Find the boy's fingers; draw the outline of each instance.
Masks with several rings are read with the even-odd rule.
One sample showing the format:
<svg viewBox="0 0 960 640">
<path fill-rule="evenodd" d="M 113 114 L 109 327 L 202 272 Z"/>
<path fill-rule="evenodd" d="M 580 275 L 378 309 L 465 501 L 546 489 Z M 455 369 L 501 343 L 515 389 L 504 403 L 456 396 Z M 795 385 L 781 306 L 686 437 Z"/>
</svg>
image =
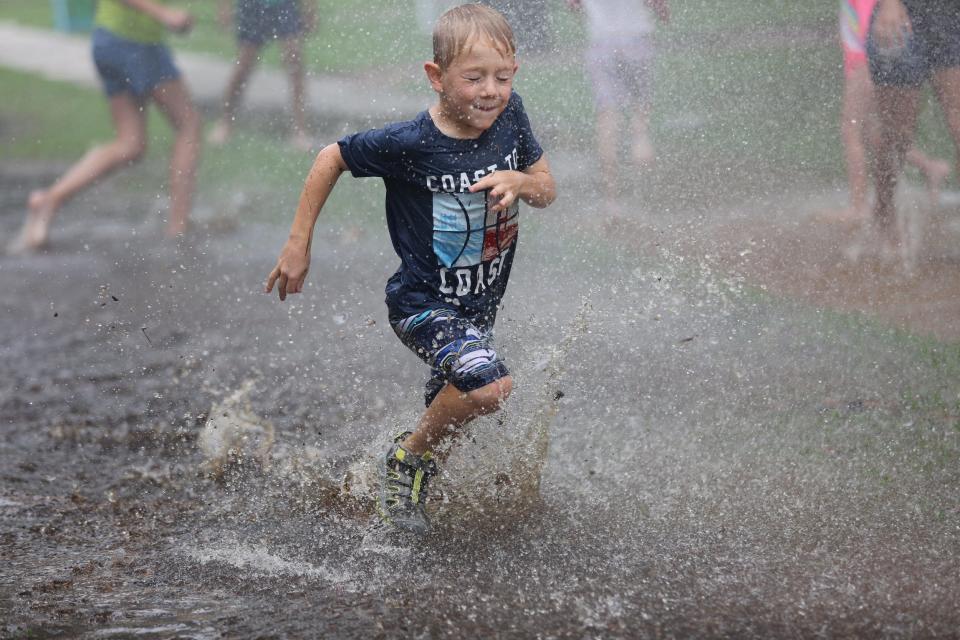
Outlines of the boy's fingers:
<svg viewBox="0 0 960 640">
<path fill-rule="evenodd" d="M 279 267 L 275 267 L 271 272 L 268 277 L 265 289 L 265 293 L 270 293 L 279 275 Z"/>
<path fill-rule="evenodd" d="M 278 292 L 279 298 L 281 301 L 285 300 L 287 294 L 287 290 L 288 278 L 285 274 L 281 274 L 279 278 Z"/>
<path fill-rule="evenodd" d="M 480 191 L 487 189 L 495 185 L 495 173 L 488 175 L 469 187 L 469 191 L 474 193 Z"/>
</svg>

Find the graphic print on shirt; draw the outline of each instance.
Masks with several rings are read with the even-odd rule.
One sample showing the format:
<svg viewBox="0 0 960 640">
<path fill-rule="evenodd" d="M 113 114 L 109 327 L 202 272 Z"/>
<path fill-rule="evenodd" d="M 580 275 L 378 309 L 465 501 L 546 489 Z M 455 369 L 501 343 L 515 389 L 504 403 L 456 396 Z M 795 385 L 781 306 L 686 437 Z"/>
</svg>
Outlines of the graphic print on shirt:
<svg viewBox="0 0 960 640">
<path fill-rule="evenodd" d="M 493 260 L 509 249 L 517 237 L 519 217 L 519 207 L 516 201 L 506 210 L 495 212 L 489 210 L 486 191 L 474 193 L 434 192 L 433 197 L 433 249 L 445 268 L 469 267 Z"/>
</svg>

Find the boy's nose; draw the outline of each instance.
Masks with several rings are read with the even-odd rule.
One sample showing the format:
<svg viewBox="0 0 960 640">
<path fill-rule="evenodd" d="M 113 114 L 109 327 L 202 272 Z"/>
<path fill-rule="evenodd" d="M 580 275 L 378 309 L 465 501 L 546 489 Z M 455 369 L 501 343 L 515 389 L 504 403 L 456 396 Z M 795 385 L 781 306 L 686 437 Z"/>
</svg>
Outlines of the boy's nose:
<svg viewBox="0 0 960 640">
<path fill-rule="evenodd" d="M 484 97 L 492 97 L 496 95 L 497 86 L 495 78 L 487 78 L 483 83 L 481 89 Z"/>
</svg>

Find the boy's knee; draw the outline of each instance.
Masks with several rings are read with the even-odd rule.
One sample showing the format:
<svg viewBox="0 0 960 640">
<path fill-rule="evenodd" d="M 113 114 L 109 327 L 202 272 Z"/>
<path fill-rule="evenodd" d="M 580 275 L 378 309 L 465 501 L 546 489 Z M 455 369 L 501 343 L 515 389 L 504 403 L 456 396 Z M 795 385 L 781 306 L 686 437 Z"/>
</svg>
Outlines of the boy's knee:
<svg viewBox="0 0 960 640">
<path fill-rule="evenodd" d="M 201 134 L 202 126 L 202 121 L 198 111 L 191 106 L 183 115 L 179 129 L 192 137 L 199 138 Z"/>
<path fill-rule="evenodd" d="M 467 396 L 473 404 L 485 412 L 497 410 L 505 402 L 512 392 L 512 377 L 507 375 L 477 389 L 468 392 Z"/>
<path fill-rule="evenodd" d="M 145 138 L 133 138 L 124 140 L 117 141 L 117 152 L 122 162 L 132 164 L 141 160 L 145 155 L 147 148 L 147 143 Z"/>
</svg>

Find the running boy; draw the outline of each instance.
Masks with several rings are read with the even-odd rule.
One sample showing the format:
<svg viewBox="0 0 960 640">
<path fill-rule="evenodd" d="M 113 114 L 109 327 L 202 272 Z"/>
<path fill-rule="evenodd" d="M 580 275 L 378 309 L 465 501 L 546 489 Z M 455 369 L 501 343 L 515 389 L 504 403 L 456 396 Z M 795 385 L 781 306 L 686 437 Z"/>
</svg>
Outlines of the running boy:
<svg viewBox="0 0 960 640">
<path fill-rule="evenodd" d="M 426 389 L 426 410 L 413 431 L 397 436 L 380 461 L 379 513 L 386 523 L 421 534 L 430 527 L 424 508 L 429 481 L 438 472 L 432 451 L 445 438 L 456 436 L 471 419 L 496 411 L 510 394 L 513 380 L 492 342 L 493 323 L 510 274 L 519 226 L 518 199 L 541 209 L 555 200 L 555 184 L 544 153 L 534 136 L 519 96 L 511 91 L 517 67 L 513 33 L 501 13 L 480 4 L 464 4 L 441 15 L 433 32 L 434 59 L 424 65 L 428 80 L 438 96 L 438 102 L 412 120 L 349 136 L 321 150 L 306 180 L 289 237 L 265 286 L 268 294 L 277 283 L 280 299 L 301 291 L 308 271 L 313 228 L 320 211 L 341 173 L 348 170 L 356 177 L 381 177 L 385 182 L 387 223 L 393 246 L 402 263 L 385 288 L 390 323 L 400 340 L 430 366 L 432 374 Z"/>
</svg>

